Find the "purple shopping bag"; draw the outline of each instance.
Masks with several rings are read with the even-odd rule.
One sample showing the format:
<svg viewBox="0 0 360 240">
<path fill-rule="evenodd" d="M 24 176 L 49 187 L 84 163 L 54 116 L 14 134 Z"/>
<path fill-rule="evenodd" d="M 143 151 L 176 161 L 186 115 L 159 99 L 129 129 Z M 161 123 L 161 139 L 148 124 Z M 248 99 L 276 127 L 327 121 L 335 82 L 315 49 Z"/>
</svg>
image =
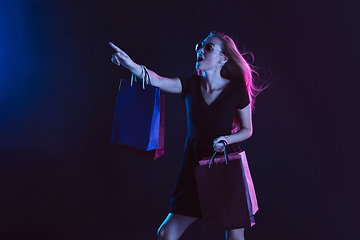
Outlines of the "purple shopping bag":
<svg viewBox="0 0 360 240">
<path fill-rule="evenodd" d="M 130 81 L 121 80 L 118 92 L 114 116 L 111 141 L 117 143 L 118 146 L 130 151 L 134 152 L 151 159 L 156 159 L 164 154 L 164 96 L 161 95 L 158 87 L 147 85 L 144 87 L 141 82 L 134 82 L 131 87 Z"/>
<path fill-rule="evenodd" d="M 255 224 L 254 215 L 258 209 L 257 200 L 246 157 L 245 152 L 241 151 L 216 157 L 206 158 L 199 162 L 199 166 L 195 168 L 196 177 L 204 227 L 205 232 L 221 231 L 246 227 L 250 227 Z M 226 162 L 226 156 L 228 160 Z"/>
</svg>

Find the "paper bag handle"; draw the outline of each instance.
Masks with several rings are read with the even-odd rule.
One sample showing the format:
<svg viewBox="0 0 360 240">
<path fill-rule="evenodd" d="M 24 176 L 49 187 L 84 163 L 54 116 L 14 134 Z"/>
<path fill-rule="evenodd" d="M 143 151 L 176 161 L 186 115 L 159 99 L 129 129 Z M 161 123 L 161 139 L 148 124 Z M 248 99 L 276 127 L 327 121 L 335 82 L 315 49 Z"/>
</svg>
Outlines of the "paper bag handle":
<svg viewBox="0 0 360 240">
<path fill-rule="evenodd" d="M 141 64 L 142 70 L 142 74 L 141 72 L 142 79 L 143 89 L 145 89 L 145 83 L 151 85 L 150 77 L 146 67 L 142 65 Z M 137 82 L 137 78 L 132 72 L 131 78 L 131 82 L 130 86 L 132 86 L 134 81 Z"/>
<path fill-rule="evenodd" d="M 227 165 L 228 163 L 228 159 L 227 150 L 225 149 L 229 148 L 229 147 L 228 143 L 224 140 L 220 140 L 219 143 L 223 143 L 225 147 L 224 149 L 225 161 Z M 209 164 L 209 168 L 211 167 L 211 163 L 212 164 L 217 153 L 217 151 L 215 151 L 215 152 L 211 158 Z"/>
</svg>

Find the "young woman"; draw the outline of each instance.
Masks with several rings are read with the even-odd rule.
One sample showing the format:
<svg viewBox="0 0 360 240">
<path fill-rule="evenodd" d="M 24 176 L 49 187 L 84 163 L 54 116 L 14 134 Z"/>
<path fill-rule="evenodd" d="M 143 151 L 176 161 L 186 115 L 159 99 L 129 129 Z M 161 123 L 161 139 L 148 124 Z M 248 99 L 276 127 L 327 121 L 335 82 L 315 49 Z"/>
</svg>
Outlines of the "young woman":
<svg viewBox="0 0 360 240">
<path fill-rule="evenodd" d="M 186 102 L 187 114 L 188 133 L 181 165 L 180 171 L 170 204 L 170 212 L 158 230 L 158 239 L 163 240 L 175 240 L 180 238 L 183 233 L 197 218 L 202 218 L 195 177 L 194 167 L 198 165 L 198 161 L 213 154 L 214 150 L 218 152 L 224 151 L 224 145 L 218 141 L 225 140 L 229 145 L 243 141 L 249 138 L 253 132 L 251 112 L 255 98 L 257 89 L 254 85 L 252 76 L 253 70 L 240 53 L 232 39 L 228 36 L 217 32 L 211 32 L 204 40 L 196 46 L 197 59 L 196 68 L 201 75 L 192 75 L 186 78 L 168 78 L 157 75 L 155 72 L 148 70 L 151 85 L 159 87 L 161 90 L 172 93 L 181 93 Z M 128 69 L 140 79 L 144 73 L 144 68 L 140 65 L 133 62 L 127 54 L 112 43 L 109 45 L 115 49 L 116 53 L 112 55 L 112 62 L 119 66 L 121 65 Z M 244 229 L 227 230 L 225 234 L 227 240 L 244 240 Z M 233 121 L 237 115 L 239 122 L 239 127 L 237 131 L 233 131 Z"/>
</svg>

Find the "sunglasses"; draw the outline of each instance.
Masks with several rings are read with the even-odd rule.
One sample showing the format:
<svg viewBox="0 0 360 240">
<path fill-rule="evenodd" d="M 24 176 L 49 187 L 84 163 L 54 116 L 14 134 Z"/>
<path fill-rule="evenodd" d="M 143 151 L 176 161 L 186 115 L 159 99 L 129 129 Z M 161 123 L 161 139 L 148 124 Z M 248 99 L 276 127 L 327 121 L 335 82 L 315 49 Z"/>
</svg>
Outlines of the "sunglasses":
<svg viewBox="0 0 360 240">
<path fill-rule="evenodd" d="M 207 53 L 205 54 L 212 52 L 212 51 L 216 51 L 221 53 L 221 51 L 214 49 L 213 44 L 209 43 L 208 43 L 205 45 L 202 44 L 204 43 L 197 43 L 195 47 L 195 51 L 198 52 L 202 49 L 203 49 L 204 53 Z"/>
</svg>

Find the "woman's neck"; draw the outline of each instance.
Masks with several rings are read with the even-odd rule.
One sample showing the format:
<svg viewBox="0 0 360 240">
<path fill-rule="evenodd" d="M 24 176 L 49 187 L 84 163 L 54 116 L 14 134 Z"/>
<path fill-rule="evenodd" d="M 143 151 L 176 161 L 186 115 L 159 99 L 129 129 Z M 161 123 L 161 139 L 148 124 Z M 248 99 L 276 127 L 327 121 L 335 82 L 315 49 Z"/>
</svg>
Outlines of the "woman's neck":
<svg viewBox="0 0 360 240">
<path fill-rule="evenodd" d="M 212 70 L 214 71 L 203 71 L 202 84 L 203 89 L 207 91 L 207 92 L 211 92 L 222 89 L 228 84 L 229 80 L 226 79 L 221 76 L 220 71 Z"/>
</svg>

